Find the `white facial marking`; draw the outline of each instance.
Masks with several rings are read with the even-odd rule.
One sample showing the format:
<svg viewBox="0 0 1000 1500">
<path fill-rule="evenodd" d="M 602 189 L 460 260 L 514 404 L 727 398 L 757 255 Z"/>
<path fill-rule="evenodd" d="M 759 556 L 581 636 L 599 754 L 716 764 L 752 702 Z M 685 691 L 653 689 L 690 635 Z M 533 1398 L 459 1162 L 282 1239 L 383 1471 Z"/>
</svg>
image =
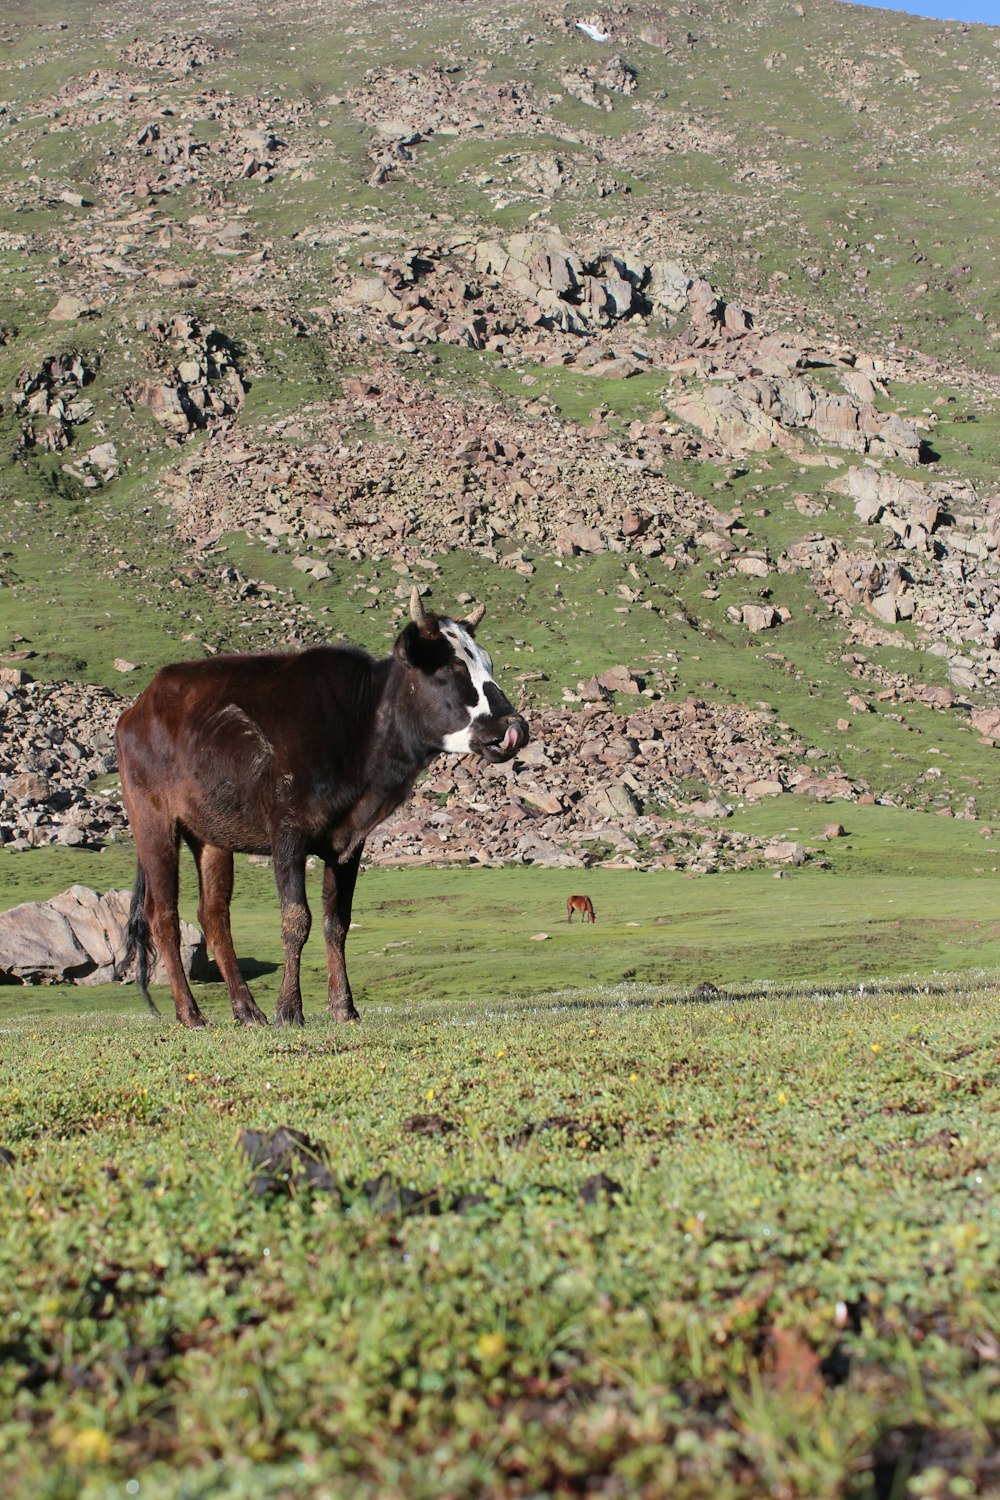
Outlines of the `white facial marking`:
<svg viewBox="0 0 1000 1500">
<path fill-rule="evenodd" d="M 453 647 L 456 655 L 468 668 L 473 688 L 477 695 L 476 702 L 470 706 L 468 725 L 463 729 L 445 736 L 442 749 L 448 753 L 465 754 L 472 750 L 471 739 L 472 727 L 477 719 L 490 716 L 490 710 L 485 690 L 487 683 L 493 683 L 493 665 L 489 656 L 475 641 L 469 632 L 454 621 L 444 619 L 441 624 L 441 633 Z"/>
</svg>

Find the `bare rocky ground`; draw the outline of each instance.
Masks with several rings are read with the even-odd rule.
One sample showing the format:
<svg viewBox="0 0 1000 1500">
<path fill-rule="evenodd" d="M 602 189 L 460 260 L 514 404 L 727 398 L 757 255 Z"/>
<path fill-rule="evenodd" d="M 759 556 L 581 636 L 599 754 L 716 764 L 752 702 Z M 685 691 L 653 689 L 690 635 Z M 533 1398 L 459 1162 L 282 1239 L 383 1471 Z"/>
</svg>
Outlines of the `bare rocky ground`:
<svg viewBox="0 0 1000 1500">
<path fill-rule="evenodd" d="M 36 512 L 52 494 L 90 525 L 88 545 L 106 577 L 122 680 L 146 681 L 156 661 L 133 662 L 126 613 L 152 556 L 151 501 L 170 539 L 175 594 L 209 593 L 252 649 L 356 633 L 369 607 L 390 637 L 414 580 L 434 598 L 456 553 L 517 586 L 538 630 L 572 598 L 572 620 L 585 619 L 588 571 L 612 565 L 629 633 L 623 660 L 587 643 L 578 669 L 553 682 L 543 632 L 531 644 L 538 671 L 519 674 L 536 739 L 512 767 L 438 764 L 408 806 L 369 842 L 369 859 L 629 865 L 701 872 L 806 858 L 800 846 L 726 830 L 733 806 L 784 795 L 928 805 L 929 784 L 898 790 L 782 705 L 701 691 L 664 670 L 677 618 L 738 651 L 758 637 L 797 654 L 804 609 L 842 665 L 851 716 L 877 714 L 889 737 L 908 703 L 929 706 L 980 745 L 1000 733 L 994 702 L 1000 656 L 1000 494 L 985 459 L 994 427 L 996 296 L 988 250 L 945 265 L 963 236 L 947 223 L 945 184 L 976 194 L 993 116 L 975 110 L 1000 87 L 1000 57 L 986 28 L 904 26 L 890 48 L 868 15 L 848 37 L 839 5 L 623 6 L 590 13 L 528 5 L 467 6 L 446 25 L 428 8 L 380 7 L 378 19 L 346 1 L 271 7 L 265 20 L 223 3 L 197 24 L 167 3 L 137 22 L 129 7 L 13 21 L 0 77 L 0 137 L 19 166 L 0 170 L 0 427 L 10 461 L 4 485 L 13 545 L 1 563 L 0 842 L 13 851 L 53 842 L 91 846 L 126 836 L 114 778 L 112 725 L 127 697 L 98 682 L 49 682 L 19 628 L 26 551 L 39 546 Z M 196 629 L 167 626 L 163 658 L 231 647 L 234 634 L 195 615 Z M 924 231 L 888 177 L 878 206 L 863 190 L 891 169 L 925 179 Z M 295 37 L 296 61 L 261 84 L 260 56 Z M 976 803 L 957 775 L 946 813 L 973 817 Z M 766 78 L 774 108 L 753 122 L 753 87 Z M 235 537 L 256 548 L 253 574 L 230 557 Z M 271 558 L 295 570 L 304 592 L 268 574 Z M 817 99 L 816 121 L 790 132 L 806 98 Z M 985 436 L 958 426 L 977 400 Z M 828 184 L 822 213 L 810 173 Z M 171 598 L 150 588 L 167 621 Z"/>
<path fill-rule="evenodd" d="M 512 764 L 488 769 L 466 760 L 454 766 L 439 761 L 410 803 L 370 839 L 367 853 L 376 862 L 468 861 L 490 865 L 509 862 L 585 866 L 598 859 L 628 867 L 715 869 L 744 867 L 762 860 L 801 862 L 790 847 L 719 829 L 733 800 L 795 791 L 826 799 L 862 794 L 864 789 L 841 775 L 803 770 L 796 761 L 804 746 L 776 747 L 765 741 L 765 716 L 745 709 L 719 710 L 694 698 L 680 703 L 649 703 L 630 713 L 595 705 L 576 713 L 540 712 L 534 716 L 535 741 Z M 128 836 L 117 787 L 95 792 L 94 785 L 115 769 L 113 728 L 129 698 L 102 689 L 12 683 L 0 689 L 4 715 L 4 795 L 0 807 L 0 835 L 9 849 L 25 850 L 52 844 L 93 848 Z M 624 667 L 580 685 L 584 698 L 611 702 L 616 692 L 639 695 L 639 681 Z M 678 792 L 693 781 L 719 789 L 716 796 L 693 799 Z"/>
</svg>

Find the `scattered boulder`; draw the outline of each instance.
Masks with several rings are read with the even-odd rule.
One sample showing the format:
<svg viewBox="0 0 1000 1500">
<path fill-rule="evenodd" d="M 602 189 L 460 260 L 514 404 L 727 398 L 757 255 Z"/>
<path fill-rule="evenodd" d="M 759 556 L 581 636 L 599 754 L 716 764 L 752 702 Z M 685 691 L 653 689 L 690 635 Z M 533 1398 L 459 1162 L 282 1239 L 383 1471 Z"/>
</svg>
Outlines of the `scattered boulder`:
<svg viewBox="0 0 1000 1500">
<path fill-rule="evenodd" d="M 281 1126 L 270 1132 L 240 1129 L 237 1139 L 237 1146 L 255 1172 L 248 1187 L 252 1197 L 263 1197 L 278 1193 L 289 1194 L 301 1189 L 329 1194 L 342 1201 L 340 1190 L 325 1161 L 325 1150 L 302 1132 L 293 1128 Z"/>
<path fill-rule="evenodd" d="M 602 1171 L 588 1177 L 581 1186 L 578 1197 L 580 1202 L 585 1205 L 594 1204 L 603 1201 L 610 1203 L 615 1199 L 624 1195 L 624 1190 L 621 1184 Z"/>
<path fill-rule="evenodd" d="M 438 1214 L 443 1210 L 437 1187 L 425 1192 L 402 1183 L 397 1176 L 385 1170 L 376 1177 L 363 1182 L 362 1191 L 371 1211 L 380 1215 L 394 1217 L 415 1214 Z"/>
<path fill-rule="evenodd" d="M 808 857 L 806 849 L 796 841 L 786 840 L 779 840 L 769 845 L 764 851 L 766 860 L 770 863 L 789 864 L 800 866 L 806 863 Z"/>
<path fill-rule="evenodd" d="M 107 689 L 73 683 L 53 684 L 33 682 L 22 672 L 7 668 L 0 672 L 0 848 L 20 850 L 73 840 L 93 848 L 125 835 L 125 819 L 118 794 L 94 791 L 92 782 L 114 770 L 114 727 L 127 700 Z"/>
<path fill-rule="evenodd" d="M 132 975 L 120 975 L 117 967 L 125 952 L 125 936 L 131 892 L 111 889 L 103 895 L 87 887 L 77 885 L 46 902 L 25 903 L 0 914 L 0 983 L 43 984 L 68 983 L 89 986 Z M 181 955 L 187 975 L 195 980 L 207 977 L 208 965 L 204 938 L 192 924 L 181 921 Z M 166 972 L 158 961 L 151 976 L 155 983 L 166 983 Z"/>
<path fill-rule="evenodd" d="M 48 314 L 50 320 L 54 322 L 71 322 L 92 315 L 95 310 L 82 298 L 74 294 L 63 293 Z"/>
<path fill-rule="evenodd" d="M 404 1120 L 402 1126 L 404 1131 L 421 1136 L 436 1136 L 448 1133 L 454 1130 L 454 1124 L 437 1114 L 422 1114 L 418 1113 Z"/>
<path fill-rule="evenodd" d="M 643 681 L 627 665 L 618 665 L 599 675 L 597 679 L 600 686 L 613 693 L 621 693 L 629 695 L 637 695 L 642 691 Z"/>
<path fill-rule="evenodd" d="M 752 633 L 757 633 L 780 624 L 783 620 L 778 610 L 770 605 L 745 604 L 741 606 L 730 606 L 727 610 L 727 617 L 733 624 L 742 624 Z"/>
<path fill-rule="evenodd" d="M 197 430 L 212 426 L 237 412 L 243 403 L 245 389 L 232 343 L 220 329 L 193 316 L 179 313 L 168 320 L 140 321 L 138 329 L 150 336 L 156 351 L 153 357 L 161 370 L 159 376 L 131 386 L 127 393 L 131 402 L 146 407 L 165 432 L 180 440 Z"/>
<path fill-rule="evenodd" d="M 51 793 L 50 782 L 46 776 L 33 772 L 25 772 L 11 778 L 6 787 L 7 795 L 27 805 L 47 803 Z"/>
<path fill-rule="evenodd" d="M 94 411 L 94 402 L 82 394 L 84 387 L 93 380 L 98 362 L 93 356 L 88 356 L 89 364 L 75 350 L 67 350 L 60 353 L 46 356 L 36 370 L 26 369 L 19 374 L 11 403 L 21 418 L 20 443 L 24 449 L 40 448 L 44 451 L 61 452 L 73 443 L 76 427 L 89 421 Z"/>
</svg>

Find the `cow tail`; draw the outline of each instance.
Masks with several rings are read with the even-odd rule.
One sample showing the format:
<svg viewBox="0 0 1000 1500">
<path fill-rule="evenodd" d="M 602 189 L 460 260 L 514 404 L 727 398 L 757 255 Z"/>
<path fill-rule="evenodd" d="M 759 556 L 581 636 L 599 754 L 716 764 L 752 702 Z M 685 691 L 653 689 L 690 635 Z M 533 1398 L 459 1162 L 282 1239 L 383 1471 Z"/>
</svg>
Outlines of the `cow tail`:
<svg viewBox="0 0 1000 1500">
<path fill-rule="evenodd" d="M 135 883 L 131 900 L 126 930 L 126 943 L 123 956 L 116 968 L 118 975 L 124 977 L 132 961 L 136 961 L 136 983 L 150 1010 L 155 1016 L 160 1014 L 149 992 L 148 983 L 151 961 L 155 959 L 156 951 L 145 912 L 146 877 L 142 865 L 138 862 Z"/>
</svg>

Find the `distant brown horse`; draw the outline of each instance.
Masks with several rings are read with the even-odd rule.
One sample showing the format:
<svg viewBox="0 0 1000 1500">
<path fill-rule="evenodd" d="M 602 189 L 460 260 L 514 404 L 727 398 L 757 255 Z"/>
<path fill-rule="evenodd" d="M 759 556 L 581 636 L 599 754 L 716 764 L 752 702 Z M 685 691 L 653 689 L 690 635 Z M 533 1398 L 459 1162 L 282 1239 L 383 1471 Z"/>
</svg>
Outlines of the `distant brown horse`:
<svg viewBox="0 0 1000 1500">
<path fill-rule="evenodd" d="M 579 911 L 584 922 L 588 921 L 593 924 L 596 920 L 592 900 L 587 895 L 572 895 L 567 900 L 567 921 L 572 922 L 573 911 Z"/>
</svg>

